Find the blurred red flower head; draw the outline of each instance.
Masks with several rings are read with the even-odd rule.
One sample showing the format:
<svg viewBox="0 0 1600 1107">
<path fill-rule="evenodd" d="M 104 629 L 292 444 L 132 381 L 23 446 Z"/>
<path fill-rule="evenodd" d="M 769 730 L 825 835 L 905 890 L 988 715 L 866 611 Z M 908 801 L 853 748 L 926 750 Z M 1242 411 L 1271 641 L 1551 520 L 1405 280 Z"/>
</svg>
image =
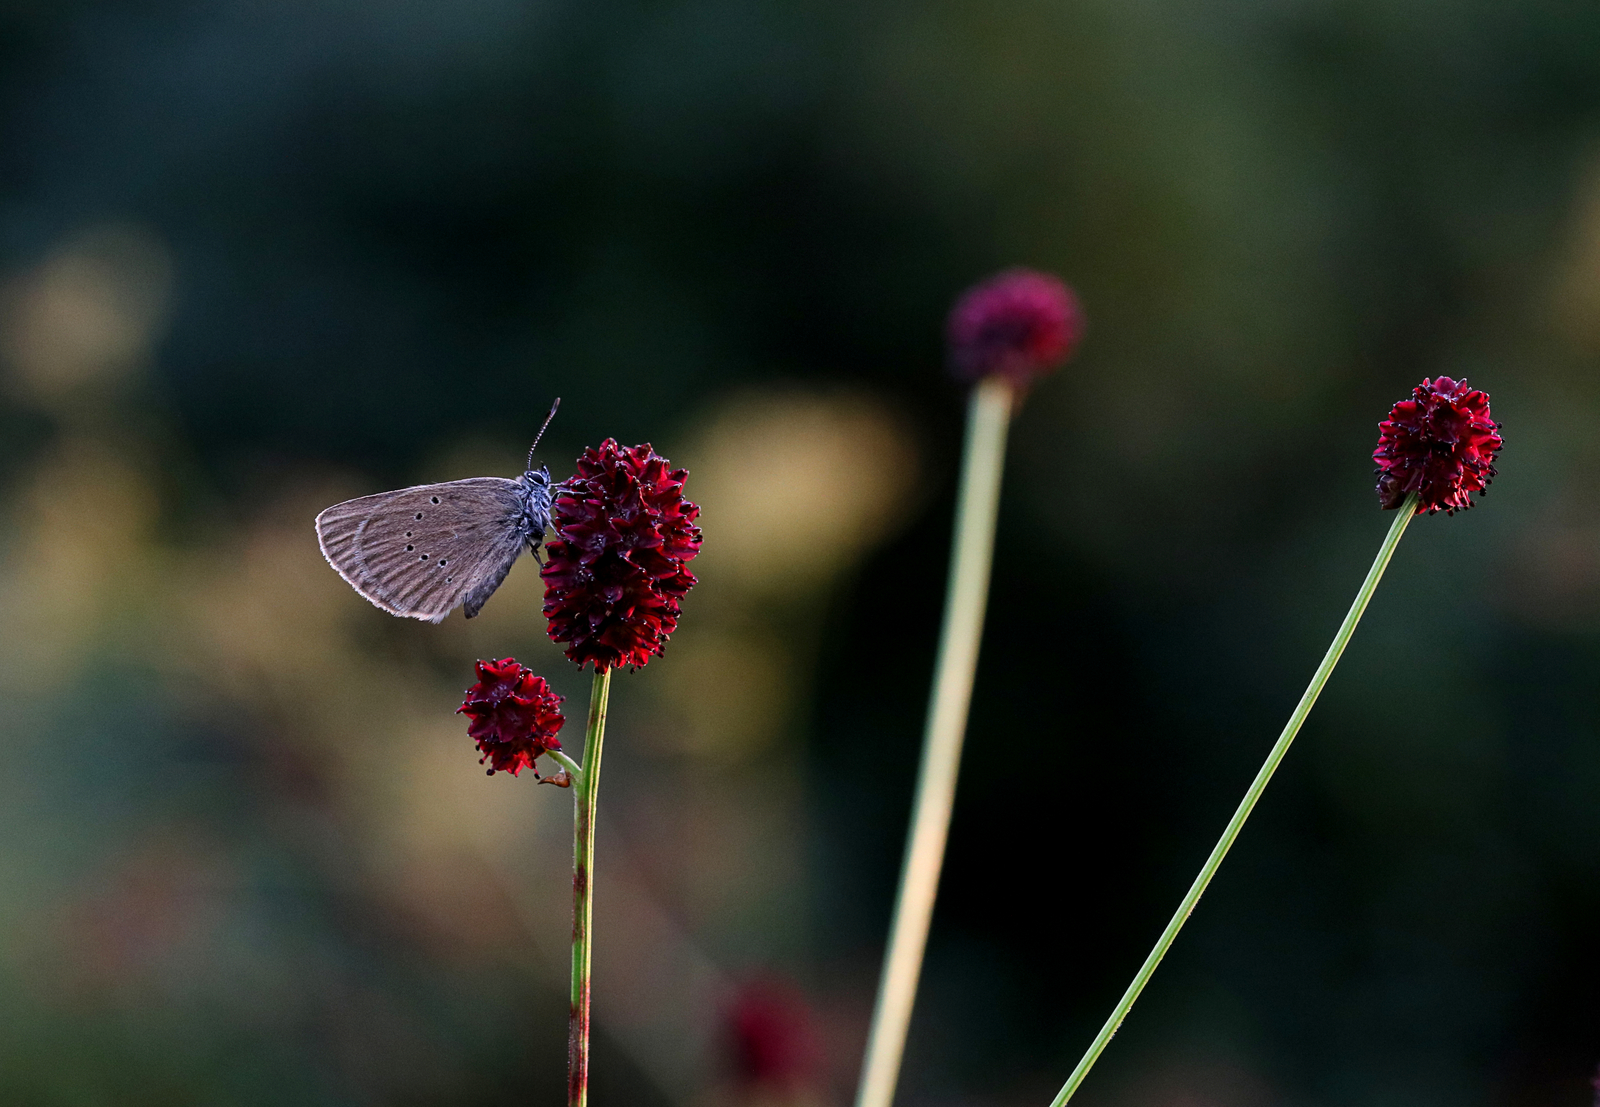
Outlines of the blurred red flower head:
<svg viewBox="0 0 1600 1107">
<path fill-rule="evenodd" d="M 1061 366 L 1072 354 L 1084 331 L 1085 320 L 1079 301 L 1071 289 L 1053 274 L 1013 267 L 968 290 L 953 307 L 946 326 L 952 368 L 961 379 L 975 381 L 998 373 L 1020 388 Z"/>
<path fill-rule="evenodd" d="M 1411 492 L 1419 493 L 1418 513 L 1464 510 L 1473 506 L 1472 493 L 1483 493 L 1496 474 L 1494 463 L 1503 443 L 1499 424 L 1491 418 L 1489 395 L 1482 391 L 1468 388 L 1466 382 L 1442 376 L 1416 386 L 1411 399 L 1397 402 L 1380 426 L 1380 440 L 1373 456 L 1377 466 L 1377 490 L 1383 509 L 1397 509 Z"/>
<path fill-rule="evenodd" d="M 810 1006 L 801 992 L 787 981 L 777 978 L 763 978 L 746 983 L 738 992 L 726 1014 L 726 1033 L 732 1049 L 736 1080 L 744 1086 L 795 1091 L 817 1083 L 823 1059 L 821 1045 Z"/>
<path fill-rule="evenodd" d="M 466 691 L 466 699 L 457 711 L 470 717 L 468 733 L 483 754 L 480 763 L 490 762 L 489 775 L 508 770 L 514 777 L 524 768 L 532 767 L 537 757 L 549 750 L 561 748 L 557 734 L 564 722 L 558 706 L 563 698 L 552 693 L 546 681 L 512 658 L 476 661 L 477 682 Z"/>
<path fill-rule="evenodd" d="M 578 457 L 576 474 L 558 486 L 550 515 L 557 538 L 548 545 L 543 577 L 547 588 L 544 609 L 551 639 L 566 644 L 566 655 L 581 667 L 592 663 L 598 672 L 626 665 L 640 668 L 661 651 L 679 619 L 681 599 L 697 581 L 685 566 L 700 550 L 699 507 L 683 497 L 687 469 L 674 469 L 647 444 L 624 448 L 609 439 Z"/>
</svg>

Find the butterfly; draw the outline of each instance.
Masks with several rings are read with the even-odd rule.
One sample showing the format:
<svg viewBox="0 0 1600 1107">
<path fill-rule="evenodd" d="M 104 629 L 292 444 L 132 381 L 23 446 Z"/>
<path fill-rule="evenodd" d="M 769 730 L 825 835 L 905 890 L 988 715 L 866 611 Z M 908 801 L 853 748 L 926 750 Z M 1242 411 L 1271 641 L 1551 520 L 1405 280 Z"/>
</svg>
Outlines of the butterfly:
<svg viewBox="0 0 1600 1107">
<path fill-rule="evenodd" d="M 556 489 L 546 466 L 533 469 L 533 453 L 560 404 L 558 397 L 536 437 L 521 478 L 480 477 L 418 486 L 356 498 L 329 507 L 316 516 L 315 527 L 323 557 L 358 594 L 393 615 L 440 623 L 455 607 L 464 606 L 466 618 L 475 617 L 525 550 L 538 558 Z"/>
</svg>

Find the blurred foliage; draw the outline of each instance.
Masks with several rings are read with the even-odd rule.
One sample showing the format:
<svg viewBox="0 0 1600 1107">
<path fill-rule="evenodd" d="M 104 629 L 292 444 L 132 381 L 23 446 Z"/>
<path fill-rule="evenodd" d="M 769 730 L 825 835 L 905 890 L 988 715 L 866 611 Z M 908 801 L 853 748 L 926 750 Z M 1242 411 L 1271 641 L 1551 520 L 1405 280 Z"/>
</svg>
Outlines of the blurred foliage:
<svg viewBox="0 0 1600 1107">
<path fill-rule="evenodd" d="M 903 831 L 937 620 L 963 399 L 941 372 L 942 312 L 962 286 L 1007 263 L 1055 269 L 1081 290 L 1091 330 L 1080 361 L 1036 390 L 1018 421 L 967 764 L 901 1102 L 1046 1103 L 1144 953 L 1297 697 L 1384 530 L 1369 481 L 1376 420 L 1422 376 L 1448 372 L 1491 390 L 1509 445 L 1483 508 L 1414 525 L 1341 669 L 1220 878 L 1080 1099 L 1093 1104 L 1582 1104 L 1600 1048 L 1594 922 L 1600 918 L 1600 585 L 1595 372 L 1600 352 L 1600 8 L 1567 0 L 1288 0 L 561 3 L 11 1 L 0 17 L 0 632 L 0 1101 L 33 1104 L 499 1104 L 560 1095 L 568 797 L 480 770 L 453 710 L 473 657 L 516 653 L 580 703 L 584 686 L 540 633 L 534 567 L 523 564 L 479 620 L 424 627 L 389 619 L 353 596 L 317 556 L 309 519 L 328 502 L 409 482 L 513 471 L 552 394 L 566 398 L 543 453 L 553 464 L 609 434 L 690 465 L 708 533 L 702 580 L 667 658 L 619 681 L 597 884 L 597 1103 L 845 1102 L 858 1061 Z M 826 1060 L 802 1089 L 742 1085 L 725 1025 L 746 984 L 778 974 L 804 989 Z"/>
</svg>

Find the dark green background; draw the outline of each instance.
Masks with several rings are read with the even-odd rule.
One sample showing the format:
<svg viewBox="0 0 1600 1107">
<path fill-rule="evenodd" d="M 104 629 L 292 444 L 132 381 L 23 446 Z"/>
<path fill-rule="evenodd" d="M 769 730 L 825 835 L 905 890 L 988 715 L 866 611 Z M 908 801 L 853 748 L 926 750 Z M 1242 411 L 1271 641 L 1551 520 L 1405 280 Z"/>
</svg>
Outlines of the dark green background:
<svg viewBox="0 0 1600 1107">
<path fill-rule="evenodd" d="M 553 393 L 565 397 L 554 450 L 614 437 L 667 443 L 730 388 L 767 384 L 867 388 L 903 414 L 924 452 L 915 517 L 832 594 L 802 717 L 810 913 L 764 960 L 859 1020 L 885 929 L 939 610 L 963 397 L 942 371 L 942 314 L 962 287 L 1008 263 L 1056 270 L 1079 289 L 1091 324 L 1079 359 L 1036 391 L 1017 420 L 964 778 L 900 1103 L 1045 1104 L 1157 934 L 1303 687 L 1388 525 L 1370 488 L 1376 422 L 1423 376 L 1448 373 L 1490 390 L 1508 440 L 1493 493 L 1478 511 L 1415 522 L 1341 668 L 1220 877 L 1080 1098 L 1092 1104 L 1583 1105 L 1600 1051 L 1600 528 L 1596 508 L 1600 276 L 1600 9 L 1590 3 L 1463 0 L 1058 1 L 275 2 L 6 3 L 0 27 L 0 264 L 22 273 L 82 225 L 134 220 L 169 247 L 173 315 L 140 387 L 108 405 L 154 457 L 163 541 L 185 549 L 249 521 L 306 471 L 349 471 L 367 491 L 411 481 L 452 441 L 522 442 Z M 88 657 L 56 693 L 3 707 L 8 933 L 36 924 L 55 875 L 74 888 L 136 828 L 167 819 L 210 828 L 252 876 L 229 896 L 246 967 L 219 990 L 270 988 L 283 1018 L 175 985 L 72 1003 L 14 947 L 0 984 L 0 1099 L 27 1104 L 555 1103 L 560 1093 L 562 999 L 414 944 L 284 820 L 320 802 L 261 769 L 271 725 L 178 712 L 133 651 Z M 11 498 L 70 418 L 13 390 L 0 409 L 0 475 Z M 352 1024 L 379 1039 L 402 1023 L 422 1077 L 405 1088 L 330 1045 Z M 661 1097 L 601 1041 L 595 1102 L 647 1104 Z M 823 1101 L 845 1103 L 859 1041 L 834 1037 Z M 469 657 L 429 656 L 444 688 L 460 684 Z M 375 657 L 422 648 L 379 630 Z"/>
</svg>

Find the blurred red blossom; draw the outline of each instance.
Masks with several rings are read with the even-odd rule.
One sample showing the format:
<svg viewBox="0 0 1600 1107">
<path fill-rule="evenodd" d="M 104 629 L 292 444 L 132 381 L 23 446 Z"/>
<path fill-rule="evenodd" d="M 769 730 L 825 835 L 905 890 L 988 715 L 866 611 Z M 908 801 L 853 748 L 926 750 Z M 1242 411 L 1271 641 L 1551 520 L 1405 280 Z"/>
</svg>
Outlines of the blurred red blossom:
<svg viewBox="0 0 1600 1107">
<path fill-rule="evenodd" d="M 809 1004 L 799 989 L 784 979 L 766 977 L 745 983 L 736 994 L 727 1011 L 725 1024 L 737 1081 L 743 1086 L 791 1093 L 811 1088 L 819 1079 L 822 1061 L 822 1048 Z"/>
<path fill-rule="evenodd" d="M 490 762 L 489 775 L 502 770 L 517 776 L 522 769 L 532 767 L 537 757 L 549 750 L 561 748 L 557 734 L 565 721 L 558 708 L 563 698 L 551 692 L 547 681 L 510 657 L 498 661 L 480 660 L 475 664 L 478 681 L 466 691 L 466 699 L 457 710 L 470 716 L 468 733 L 483 754 L 480 763 Z"/>
<path fill-rule="evenodd" d="M 1003 375 L 1020 388 L 1060 366 L 1071 356 L 1084 331 L 1085 317 L 1074 291 L 1052 274 L 1013 267 L 968 290 L 953 307 L 946 327 L 952 367 L 959 377 L 973 382 L 992 375 Z"/>
<path fill-rule="evenodd" d="M 624 665 L 641 667 L 662 651 L 680 616 L 680 601 L 697 581 L 685 566 L 700 550 L 699 507 L 683 497 L 686 469 L 669 470 L 669 463 L 648 444 L 625 448 L 608 438 L 600 447 L 588 449 L 577 459 L 577 473 L 558 487 L 550 515 L 557 538 L 547 546 L 545 613 L 550 639 L 566 644 L 566 655 L 581 667 L 592 663 L 598 672 Z"/>
<path fill-rule="evenodd" d="M 1410 492 L 1419 492 L 1418 513 L 1444 510 L 1449 514 L 1472 507 L 1472 492 L 1483 493 L 1496 474 L 1494 462 L 1503 444 L 1499 424 L 1492 419 L 1488 394 L 1468 387 L 1465 381 L 1442 376 L 1417 385 L 1411 399 L 1396 403 L 1380 426 L 1380 440 L 1373 456 L 1377 466 L 1377 490 L 1383 509 L 1398 508 Z"/>
</svg>

